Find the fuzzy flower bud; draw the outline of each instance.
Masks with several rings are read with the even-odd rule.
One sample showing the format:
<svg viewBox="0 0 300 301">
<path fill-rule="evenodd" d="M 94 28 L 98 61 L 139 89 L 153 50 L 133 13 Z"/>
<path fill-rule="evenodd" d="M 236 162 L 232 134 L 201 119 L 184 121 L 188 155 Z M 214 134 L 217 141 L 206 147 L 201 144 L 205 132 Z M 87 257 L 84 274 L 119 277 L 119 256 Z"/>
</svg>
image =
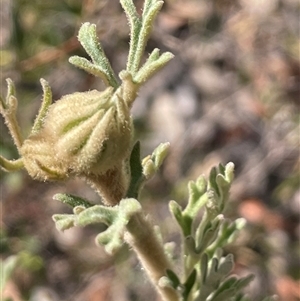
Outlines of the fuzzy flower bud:
<svg viewBox="0 0 300 301">
<path fill-rule="evenodd" d="M 95 175 L 103 175 L 109 170 L 121 165 L 123 160 L 128 156 L 131 144 L 132 127 L 132 123 L 128 106 L 111 87 L 101 92 L 95 90 L 87 92 L 76 93 L 64 96 L 50 107 L 43 123 L 42 129 L 37 133 L 32 134 L 24 142 L 21 148 L 21 154 L 23 158 L 25 167 L 32 177 L 41 180 L 54 180 L 63 179 L 73 174 L 82 176 Z"/>
</svg>

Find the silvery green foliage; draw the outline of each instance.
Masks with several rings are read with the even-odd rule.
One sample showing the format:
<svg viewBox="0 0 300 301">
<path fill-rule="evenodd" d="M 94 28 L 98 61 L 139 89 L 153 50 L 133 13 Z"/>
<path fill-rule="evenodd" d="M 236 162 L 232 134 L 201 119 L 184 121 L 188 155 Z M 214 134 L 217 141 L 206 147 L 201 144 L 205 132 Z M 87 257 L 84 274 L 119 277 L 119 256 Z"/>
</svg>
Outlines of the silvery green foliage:
<svg viewBox="0 0 300 301">
<path fill-rule="evenodd" d="M 52 216 L 58 230 L 63 231 L 75 226 L 85 226 L 90 224 L 101 223 L 107 224 L 108 228 L 97 236 L 96 241 L 99 245 L 104 245 L 106 250 L 110 254 L 115 253 L 123 244 L 123 237 L 126 230 L 126 227 L 132 216 L 141 211 L 141 205 L 134 197 L 138 197 L 139 192 L 143 184 L 149 176 L 149 169 L 154 172 L 158 170 L 166 155 L 169 144 L 165 143 L 158 146 L 154 151 L 152 155 L 147 157 L 141 163 L 140 156 L 140 145 L 138 141 L 132 151 L 130 160 L 131 178 L 130 186 L 127 193 L 128 198 L 121 200 L 119 204 L 113 207 L 109 207 L 100 205 L 93 205 L 88 201 L 80 197 L 67 194 L 57 194 L 52 198 L 73 207 L 73 214 L 56 214 Z"/>
<path fill-rule="evenodd" d="M 118 78 L 114 72 L 97 37 L 96 24 L 84 23 L 79 30 L 78 39 L 90 57 L 90 60 L 76 56 L 70 57 L 70 62 L 76 66 L 102 79 L 107 86 L 104 91 L 96 91 L 76 92 L 65 96 L 53 103 L 51 89 L 46 80 L 41 80 L 44 94 L 41 107 L 28 138 L 23 139 L 16 117 L 16 113 L 18 102 L 12 81 L 8 79 L 8 92 L 5 101 L 0 96 L 0 112 L 3 116 L 20 155 L 20 160 L 8 160 L 0 156 L 0 165 L 4 171 L 13 171 L 25 168 L 32 178 L 42 181 L 61 181 L 75 176 L 85 179 L 99 194 L 106 205 L 116 205 L 125 195 L 129 186 L 128 162 L 134 142 L 134 130 L 130 110 L 140 88 L 146 81 L 163 67 L 174 56 L 168 52 L 161 54 L 155 48 L 143 64 L 142 60 L 145 48 L 150 35 L 155 18 L 164 1 L 154 0 L 146 0 L 142 15 L 138 14 L 132 0 L 122 0 L 121 4 L 127 16 L 131 30 L 130 37 L 130 48 L 126 68 L 121 71 Z M 152 164 L 150 159 L 147 165 L 147 172 L 146 177 L 150 177 L 157 167 L 157 162 Z"/>
<path fill-rule="evenodd" d="M 177 275 L 174 271 L 168 271 L 166 278 L 161 280 L 165 285 L 169 285 L 180 292 L 182 296 L 182 301 L 232 301 L 243 300 L 244 297 L 240 290 L 246 287 L 253 278 L 253 274 L 239 279 L 238 277 L 230 274 L 234 266 L 233 254 L 223 255 L 222 247 L 233 241 L 238 231 L 245 225 L 245 219 L 238 219 L 232 222 L 224 218 L 223 213 L 225 206 L 229 196 L 229 190 L 234 176 L 233 173 L 234 167 L 233 163 L 228 163 L 226 166 L 220 165 L 211 170 L 208 180 L 206 180 L 204 176 L 200 176 L 196 181 L 192 181 L 188 184 L 189 194 L 188 204 L 184 209 L 174 201 L 170 201 L 170 210 L 181 229 L 183 242 L 182 251 L 182 257 L 184 276 Z M 202 215 L 199 223 L 199 214 L 201 211 Z"/>
<path fill-rule="evenodd" d="M 183 209 L 174 201 L 170 201 L 170 210 L 181 229 L 183 239 L 182 252 L 179 262 L 183 263 L 183 275 L 175 273 L 175 269 L 166 269 L 166 275 L 160 278 L 159 283 L 160 287 L 168 287 L 176 291 L 181 301 L 248 301 L 241 291 L 253 280 L 253 275 L 240 278 L 230 274 L 234 266 L 233 254 L 223 255 L 222 247 L 233 241 L 237 233 L 245 224 L 244 219 L 238 219 L 232 222 L 224 218 L 222 214 L 229 196 L 229 189 L 233 179 L 233 164 L 229 163 L 225 167 L 221 165 L 212 169 L 208 181 L 202 175 L 195 181 L 189 182 L 189 198 L 187 206 Z M 111 254 L 118 250 L 122 246 L 126 226 L 135 214 L 142 211 L 141 205 L 134 198 L 122 200 L 118 206 L 110 207 L 96 205 L 92 206 L 88 201 L 74 196 L 59 194 L 54 198 L 74 207 L 74 214 L 60 214 L 52 216 L 59 230 L 64 230 L 74 226 L 84 226 L 95 223 L 105 223 L 108 227 L 105 231 L 99 234 L 96 239 L 97 243 L 105 246 L 106 251 Z M 138 142 L 132 152 L 131 160 L 132 187 L 137 187 L 129 193 L 138 196 L 138 191 L 146 178 L 142 164 L 138 159 L 139 155 L 139 145 Z M 142 161 L 144 163 L 151 160 L 162 163 L 165 153 L 165 143 L 156 149 L 153 154 Z M 174 247 L 174 243 L 165 244 L 165 250 L 170 257 Z M 270 297 L 263 301 L 271 301 L 276 299 Z M 199 223 L 199 214 L 202 210 L 202 217 Z M 160 235 L 159 226 L 156 232 Z"/>
<path fill-rule="evenodd" d="M 129 20 L 130 32 L 130 46 L 126 69 L 120 72 L 118 80 L 97 38 L 95 25 L 85 22 L 80 29 L 78 39 L 92 60 L 76 56 L 69 58 L 72 64 L 102 79 L 107 86 L 103 92 L 95 91 L 69 94 L 53 104 L 51 90 L 47 82 L 41 79 L 44 95 L 41 108 L 28 138 L 23 140 L 16 118 L 17 100 L 13 83 L 8 79 L 8 93 L 5 101 L 0 97 L 0 112 L 3 116 L 21 156 L 18 160 L 10 161 L 0 156 L 0 165 L 6 172 L 25 168 L 33 178 L 40 180 L 52 180 L 56 181 L 73 176 L 84 178 L 100 195 L 104 205 L 95 205 L 84 199 L 67 194 L 57 194 L 53 198 L 73 207 L 73 214 L 54 214 L 53 219 L 58 230 L 63 231 L 75 226 L 84 227 L 91 224 L 104 223 L 108 227 L 96 237 L 97 244 L 102 245 L 109 254 L 115 253 L 125 243 L 129 244 L 137 255 L 149 278 L 164 301 L 248 301 L 241 291 L 253 279 L 252 275 L 241 278 L 230 274 L 234 266 L 234 260 L 231 254 L 223 255 L 222 248 L 233 240 L 245 223 L 242 218 L 231 222 L 223 216 L 233 178 L 234 164 L 230 163 L 213 168 L 208 178 L 202 176 L 188 184 L 189 197 L 187 205 L 184 209 L 174 201 L 170 202 L 169 208 L 180 228 L 182 235 L 182 251 L 180 261 L 174 261 L 175 242 L 164 243 L 159 226 L 154 227 L 147 218 L 138 199 L 143 184 L 157 172 L 168 152 L 169 144 L 165 143 L 158 146 L 152 154 L 141 160 L 139 142 L 133 143 L 133 125 L 130 110 L 141 85 L 165 65 L 174 56 L 168 52 L 161 54 L 155 48 L 142 65 L 142 58 L 155 18 L 164 2 L 157 0 L 145 0 L 142 16 L 138 14 L 132 0 L 119 0 Z M 12 272 L 15 260 L 6 262 L 5 278 L 1 279 L 1 285 Z M 96 101 L 95 109 L 89 112 L 91 103 Z M 177 270 L 178 264 L 182 264 L 181 269 Z M 75 103 L 78 110 L 73 111 Z M 52 151 L 55 144 L 58 148 Z M 268 298 L 263 301 L 272 301 Z"/>
<path fill-rule="evenodd" d="M 88 208 L 84 205 L 75 206 L 73 210 L 74 214 L 57 214 L 53 215 L 53 220 L 55 221 L 57 229 L 62 231 L 70 228 L 74 226 L 79 226 L 83 227 L 91 224 L 104 223 L 109 227 L 96 237 L 96 242 L 100 245 L 104 245 L 107 253 L 113 254 L 121 248 L 123 244 L 123 238 L 126 228 L 126 227 L 132 216 L 141 211 L 141 205 L 136 199 L 122 199 L 119 204 L 113 207 L 109 207 L 100 205 L 95 205 Z M 77 198 L 73 199 L 75 203 Z M 71 198 L 73 197 L 67 196 L 65 196 Z M 62 200 L 64 197 L 60 197 Z"/>
<path fill-rule="evenodd" d="M 110 64 L 98 40 L 96 30 L 96 25 L 87 22 L 82 25 L 79 31 L 78 38 L 87 53 L 91 58 L 92 62 L 83 57 L 75 56 L 70 57 L 69 62 L 91 74 L 95 76 L 99 77 L 104 81 L 106 85 L 116 88 L 119 86 L 118 81 Z"/>
</svg>

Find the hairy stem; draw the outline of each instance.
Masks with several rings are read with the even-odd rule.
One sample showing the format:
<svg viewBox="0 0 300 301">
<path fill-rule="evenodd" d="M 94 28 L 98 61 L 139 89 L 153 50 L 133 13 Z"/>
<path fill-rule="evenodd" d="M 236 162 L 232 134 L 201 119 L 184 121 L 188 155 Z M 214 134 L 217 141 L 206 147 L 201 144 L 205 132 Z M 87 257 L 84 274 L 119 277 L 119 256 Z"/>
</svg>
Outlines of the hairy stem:
<svg viewBox="0 0 300 301">
<path fill-rule="evenodd" d="M 122 170 L 122 168 L 109 169 L 105 174 L 101 175 L 89 175 L 85 177 L 87 181 L 96 192 L 101 196 L 103 203 L 107 206 L 114 206 L 118 204 L 123 197 L 124 197 L 128 187 L 128 182 L 125 175 Z"/>
<path fill-rule="evenodd" d="M 126 242 L 133 248 L 150 279 L 160 294 L 164 301 L 179 301 L 179 297 L 175 290 L 170 287 L 164 286 L 164 287 L 159 285 L 159 281 L 161 277 L 166 276 L 166 269 L 172 269 L 172 265 L 165 253 L 162 245 L 158 239 L 153 229 L 153 224 L 152 226 L 142 213 L 138 213 L 132 217 L 127 226 L 127 232 L 125 236 Z"/>
</svg>

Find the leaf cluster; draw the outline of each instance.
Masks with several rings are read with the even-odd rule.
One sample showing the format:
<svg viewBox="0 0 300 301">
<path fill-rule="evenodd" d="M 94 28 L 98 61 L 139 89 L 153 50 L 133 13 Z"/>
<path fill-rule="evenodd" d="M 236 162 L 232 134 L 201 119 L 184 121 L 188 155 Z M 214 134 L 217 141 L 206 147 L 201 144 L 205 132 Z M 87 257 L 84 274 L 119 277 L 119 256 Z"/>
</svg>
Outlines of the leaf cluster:
<svg viewBox="0 0 300 301">
<path fill-rule="evenodd" d="M 234 240 L 237 232 L 245 225 L 245 219 L 238 219 L 232 222 L 227 219 L 223 215 L 226 203 L 229 197 L 229 190 L 234 177 L 234 167 L 233 163 L 229 163 L 225 166 L 221 165 L 212 169 L 207 180 L 204 176 L 200 176 L 196 181 L 192 181 L 188 183 L 189 196 L 188 203 L 184 209 L 175 201 L 170 202 L 170 209 L 181 230 L 183 242 L 181 258 L 183 266 L 184 275 L 179 275 L 174 271 L 168 270 L 167 275 L 163 282 L 165 285 L 169 285 L 180 292 L 183 301 L 240 301 L 246 298 L 241 291 L 245 288 L 254 277 L 251 275 L 241 278 L 234 275 L 230 276 L 230 273 L 234 267 L 234 259 L 232 254 L 224 255 L 222 248 Z M 201 219 L 199 223 L 199 213 L 202 213 Z"/>
</svg>

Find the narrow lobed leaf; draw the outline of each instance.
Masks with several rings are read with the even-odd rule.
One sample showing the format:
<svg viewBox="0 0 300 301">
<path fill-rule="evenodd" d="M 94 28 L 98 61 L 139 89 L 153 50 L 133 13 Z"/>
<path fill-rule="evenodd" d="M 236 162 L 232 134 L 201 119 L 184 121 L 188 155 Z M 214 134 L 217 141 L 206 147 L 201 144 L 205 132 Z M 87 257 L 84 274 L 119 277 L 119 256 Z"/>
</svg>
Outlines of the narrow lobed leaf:
<svg viewBox="0 0 300 301">
<path fill-rule="evenodd" d="M 139 192 L 145 180 L 145 178 L 143 172 L 143 167 L 141 163 L 140 154 L 140 143 L 138 140 L 133 147 L 131 154 L 129 163 L 131 176 L 129 187 L 127 192 L 126 195 L 127 198 L 133 198 L 137 199 L 138 198 Z"/>
<path fill-rule="evenodd" d="M 90 224 L 103 223 L 109 226 L 112 224 L 117 217 L 118 213 L 117 209 L 113 207 L 108 207 L 100 205 L 95 205 L 91 207 L 90 207 L 83 211 L 79 214 L 76 221 L 76 225 L 81 226 L 85 226 Z"/>
<path fill-rule="evenodd" d="M 233 297 L 235 296 L 236 292 L 234 288 L 229 288 L 227 289 L 226 289 L 222 291 L 214 297 L 213 296 L 211 300 L 210 298 L 210 301 L 225 301 L 229 300 L 228 301 Z"/>
<path fill-rule="evenodd" d="M 145 63 L 138 71 L 134 77 L 134 81 L 140 84 L 144 83 L 145 82 L 166 65 L 174 56 L 172 53 L 168 52 L 164 53 L 160 56 L 160 57 L 155 60 L 154 61 L 154 57 L 149 57 L 147 61 Z"/>
<path fill-rule="evenodd" d="M 7 85 L 8 87 L 7 92 L 6 101 L 8 100 L 10 96 L 16 96 L 16 91 L 15 86 L 13 82 L 9 77 L 7 80 L 6 78 Z"/>
<path fill-rule="evenodd" d="M 55 223 L 56 227 L 59 231 L 63 231 L 73 227 L 75 225 L 75 221 L 76 217 L 72 214 L 56 214 L 52 216 L 52 218 Z"/>
<path fill-rule="evenodd" d="M 197 273 L 196 269 L 192 269 L 194 270 L 191 272 L 183 286 L 184 288 L 183 292 L 183 296 L 184 300 L 188 300 L 187 299 L 190 293 L 191 292 L 194 285 L 197 277 Z"/>
<path fill-rule="evenodd" d="M 88 208 L 93 206 L 90 202 L 80 197 L 69 194 L 65 194 L 59 193 L 60 194 L 55 194 L 53 197 L 53 199 L 59 201 L 72 207 L 73 208 L 77 206 L 83 206 L 84 208 Z"/>
<path fill-rule="evenodd" d="M 256 277 L 252 274 L 249 275 L 242 278 L 238 279 L 235 286 L 237 291 L 242 289 L 246 287 L 246 286 Z"/>
<path fill-rule="evenodd" d="M 126 14 L 130 27 L 130 46 L 127 64 L 126 70 L 130 72 L 133 76 L 136 72 L 134 63 L 135 59 L 136 52 L 138 44 L 139 37 L 142 24 L 141 19 L 137 12 L 132 0 L 120 0 L 120 2 Z"/>
<path fill-rule="evenodd" d="M 204 253 L 201 258 L 200 264 L 201 278 L 201 283 L 205 283 L 207 278 L 208 268 L 208 262 L 209 258 L 207 254 L 205 253 Z"/>
<path fill-rule="evenodd" d="M 119 85 L 113 70 L 98 40 L 96 29 L 96 25 L 86 22 L 80 27 L 78 35 L 78 39 L 82 45 L 93 61 L 94 65 L 100 66 L 106 76 L 107 80 L 112 87 L 117 88 Z"/>
<path fill-rule="evenodd" d="M 77 56 L 73 56 L 69 58 L 69 62 L 75 66 L 93 75 L 102 79 L 106 85 L 110 85 L 109 80 L 106 73 L 106 70 L 103 69 L 102 66 L 96 65 L 91 62 L 85 58 Z"/>
<path fill-rule="evenodd" d="M 228 254 L 226 257 L 221 259 L 219 265 L 218 272 L 221 274 L 225 276 L 227 276 L 233 268 L 234 264 L 234 259 L 232 254 Z"/>
<path fill-rule="evenodd" d="M 111 255 L 115 254 L 122 247 L 124 243 L 122 238 L 124 233 L 124 229 L 122 229 L 108 228 L 107 230 L 97 235 L 96 239 L 95 240 L 98 245 L 103 245 L 105 249 L 106 252 Z"/>
<path fill-rule="evenodd" d="M 177 287 L 181 284 L 179 279 L 176 273 L 169 269 L 167 269 L 166 272 L 167 276 L 171 282 L 172 287 L 175 289 L 177 289 Z"/>
<path fill-rule="evenodd" d="M 233 183 L 232 182 L 234 178 L 234 167 L 235 167 L 233 163 L 232 162 L 228 162 L 230 163 L 226 164 L 225 169 L 225 173 L 224 171 L 225 177 L 229 183 Z"/>
<path fill-rule="evenodd" d="M 43 97 L 42 104 L 40 108 L 39 112 L 36 118 L 35 119 L 31 132 L 33 134 L 38 132 L 42 127 L 44 120 L 44 119 L 46 116 L 50 106 L 52 103 L 52 92 L 49 84 L 46 80 L 42 79 L 40 81 L 42 86 L 43 92 Z"/>
</svg>

